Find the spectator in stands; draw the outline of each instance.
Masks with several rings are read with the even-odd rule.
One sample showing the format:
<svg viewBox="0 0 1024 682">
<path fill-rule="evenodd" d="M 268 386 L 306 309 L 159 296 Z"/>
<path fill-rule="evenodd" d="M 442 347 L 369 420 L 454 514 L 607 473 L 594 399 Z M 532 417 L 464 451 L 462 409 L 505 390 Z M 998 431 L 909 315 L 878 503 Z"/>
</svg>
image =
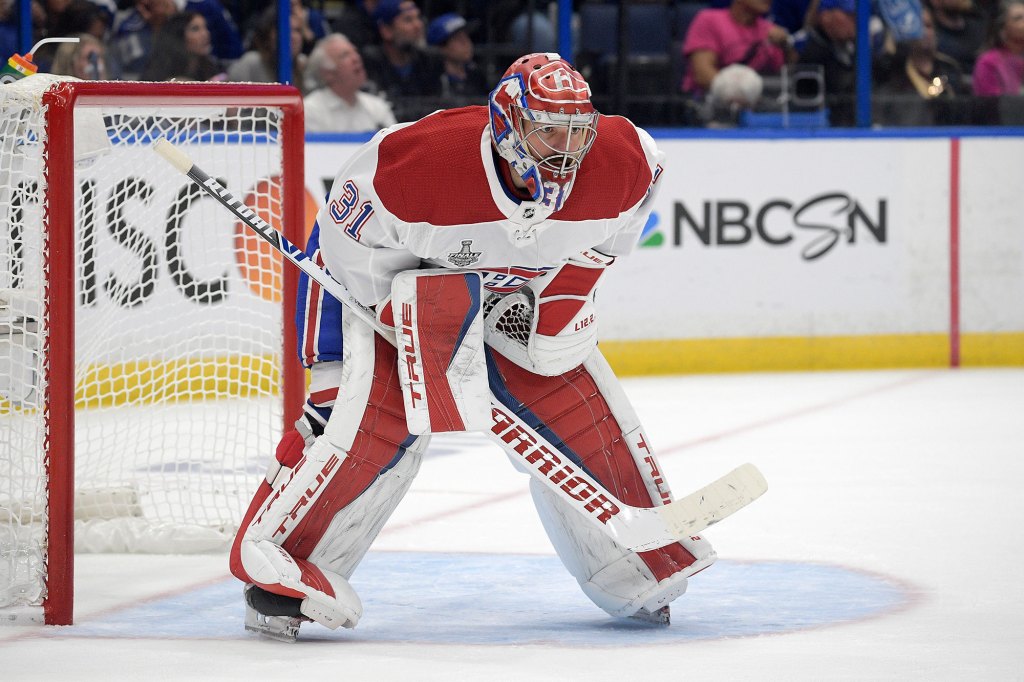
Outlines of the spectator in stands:
<svg viewBox="0 0 1024 682">
<path fill-rule="evenodd" d="M 682 48 L 688 63 L 681 90 L 701 99 L 710 89 L 715 78 L 724 67 L 734 64 L 744 65 L 760 74 L 778 74 L 784 64 L 795 59 L 790 34 L 764 17 L 770 6 L 770 0 L 733 0 L 728 8 L 710 8 L 699 11 L 689 28 Z"/>
<path fill-rule="evenodd" d="M 982 53 L 975 65 L 972 87 L 976 95 L 983 96 L 1024 95 L 1024 0 L 1010 0 L 1001 6 L 994 23 L 991 48 Z"/>
<path fill-rule="evenodd" d="M 88 0 L 45 0 L 45 2 L 33 2 L 34 22 L 37 28 L 34 41 L 47 37 L 67 37 L 88 32 L 101 40 L 105 40 L 113 17 L 113 12 Z M 51 43 L 41 46 L 33 55 L 34 61 L 41 71 L 51 71 L 58 44 Z M 5 59 L 9 53 L 5 52 L 2 58 Z"/>
<path fill-rule="evenodd" d="M 152 50 L 153 36 L 166 21 L 178 11 L 174 0 L 135 0 L 133 7 L 119 12 L 115 17 L 112 33 L 111 47 L 120 66 L 122 77 L 127 80 L 137 80 L 148 61 Z"/>
<path fill-rule="evenodd" d="M 302 52 L 309 55 L 317 43 L 330 33 L 330 27 L 323 14 L 318 10 L 304 5 L 302 0 L 291 0 L 291 8 L 292 14 L 298 21 L 302 38 Z"/>
<path fill-rule="evenodd" d="M 187 80 L 192 81 L 224 80 L 225 74 L 219 63 L 212 55 L 211 37 L 203 15 L 192 11 L 187 11 L 176 14 L 166 21 L 155 37 L 153 53 L 142 75 L 142 80 L 153 81 Z"/>
<path fill-rule="evenodd" d="M 855 45 L 856 33 L 855 0 L 820 0 L 810 26 L 796 38 L 801 45 L 798 62 L 805 64 L 817 64 L 823 67 L 826 103 L 830 110 L 830 121 L 832 126 L 852 126 L 855 122 L 855 90 L 856 84 L 855 61 Z"/>
<path fill-rule="evenodd" d="M 343 34 L 331 34 L 317 43 L 309 58 L 308 71 L 322 86 L 304 97 L 305 123 L 307 132 L 364 132 L 375 131 L 396 123 L 396 119 L 388 102 L 380 97 L 361 91 L 368 81 L 362 60 L 356 47 Z"/>
<path fill-rule="evenodd" d="M 474 103 L 481 103 L 490 90 L 488 83 L 483 74 L 474 61 L 474 45 L 470 35 L 471 27 L 463 16 L 453 13 L 448 13 L 438 17 L 430 23 L 427 33 L 428 43 L 439 50 L 442 58 L 443 68 L 440 76 L 441 96 L 446 106 L 462 106 Z"/>
<path fill-rule="evenodd" d="M 40 38 L 47 37 L 55 37 L 58 35 L 55 30 L 69 4 L 69 0 L 33 0 L 31 5 L 40 7 L 42 23 L 40 27 L 37 22 L 38 18 L 36 14 L 37 10 L 33 9 L 33 27 L 38 29 L 38 35 L 34 35 L 34 42 Z"/>
<path fill-rule="evenodd" d="M 109 77 L 107 71 L 104 44 L 93 35 L 87 33 L 77 34 L 80 42 L 74 43 L 61 43 L 55 54 L 50 72 L 57 75 L 66 75 L 86 80 L 105 80 Z"/>
<path fill-rule="evenodd" d="M 71 0 L 54 23 L 51 36 L 59 37 L 87 33 L 102 41 L 106 39 L 107 33 L 111 27 L 113 15 L 108 9 L 89 0 Z"/>
<path fill-rule="evenodd" d="M 261 13 L 253 32 L 250 49 L 228 68 L 227 76 L 230 81 L 276 83 L 278 68 L 277 55 L 277 7 L 272 4 Z M 301 29 L 294 15 L 291 16 L 291 28 L 292 83 L 304 93 L 308 91 L 305 81 L 304 72 L 305 59 L 301 52 L 302 42 Z"/>
<path fill-rule="evenodd" d="M 440 86 L 441 65 L 439 59 L 425 51 L 425 28 L 419 7 L 411 0 L 381 0 L 376 7 L 375 13 L 382 44 L 364 49 L 364 59 L 368 74 L 382 95 L 386 96 L 395 106 L 396 115 L 400 121 L 414 120 L 437 108 Z M 416 98 L 434 98 L 433 102 L 424 103 Z"/>
<path fill-rule="evenodd" d="M 212 56 L 219 60 L 228 61 L 239 58 L 243 52 L 243 47 L 240 32 L 232 17 L 226 10 L 220 0 L 176 0 L 179 11 L 197 12 L 203 16 L 210 35 L 212 51 Z"/>
<path fill-rule="evenodd" d="M 885 125 L 916 126 L 949 125 L 964 122 L 954 100 L 965 93 L 962 71 L 954 59 L 937 51 L 937 42 L 932 15 L 928 8 L 923 8 L 921 16 L 924 33 L 920 39 L 898 44 L 894 69 L 887 80 L 879 84 L 875 92 L 876 115 L 875 122 Z"/>
<path fill-rule="evenodd" d="M 343 5 L 337 17 L 332 19 L 331 23 L 335 31 L 346 35 L 358 47 L 364 50 L 370 45 L 380 45 L 381 39 L 374 16 L 379 0 L 348 0 Z"/>
<path fill-rule="evenodd" d="M 978 55 L 983 47 L 986 35 L 986 29 L 983 17 L 976 11 L 972 0 L 930 0 L 936 30 L 938 51 L 948 55 L 957 61 L 964 73 L 971 73 Z"/>
</svg>

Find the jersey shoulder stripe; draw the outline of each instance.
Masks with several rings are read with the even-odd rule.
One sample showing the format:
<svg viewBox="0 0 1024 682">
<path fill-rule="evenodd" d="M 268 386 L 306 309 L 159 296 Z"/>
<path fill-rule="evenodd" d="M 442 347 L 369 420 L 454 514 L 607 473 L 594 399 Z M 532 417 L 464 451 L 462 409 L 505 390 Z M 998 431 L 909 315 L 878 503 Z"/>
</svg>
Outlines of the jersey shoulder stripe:
<svg viewBox="0 0 1024 682">
<path fill-rule="evenodd" d="M 385 136 L 379 144 L 377 165 L 374 177 L 374 190 L 385 209 L 403 222 L 414 223 L 421 222 L 439 226 L 479 223 L 502 220 L 504 216 L 495 204 L 488 183 L 481 151 L 481 137 L 488 122 L 487 109 L 481 105 L 437 112 Z"/>
<path fill-rule="evenodd" d="M 582 162 L 571 194 L 564 207 L 552 215 L 553 219 L 563 220 L 614 219 L 641 201 L 647 193 L 653 178 L 649 163 L 636 128 L 628 119 L 617 116 L 600 116 L 598 123 L 598 133 L 593 146 Z"/>
</svg>

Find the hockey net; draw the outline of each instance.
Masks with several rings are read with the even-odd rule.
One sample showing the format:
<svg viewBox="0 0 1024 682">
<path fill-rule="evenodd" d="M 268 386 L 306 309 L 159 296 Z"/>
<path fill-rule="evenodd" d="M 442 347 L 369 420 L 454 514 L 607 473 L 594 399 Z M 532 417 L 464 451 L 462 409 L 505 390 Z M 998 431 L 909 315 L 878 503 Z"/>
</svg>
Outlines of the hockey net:
<svg viewBox="0 0 1024 682">
<path fill-rule="evenodd" d="M 303 238 L 302 124 L 300 95 L 291 87 L 214 84 L 85 83 L 39 75 L 0 88 L 0 621 L 70 622 L 74 551 L 199 552 L 226 548 L 286 423 L 301 404 L 303 385 L 290 332 L 295 278 L 274 253 L 151 151 L 160 136 L 176 143 L 294 242 Z"/>
</svg>

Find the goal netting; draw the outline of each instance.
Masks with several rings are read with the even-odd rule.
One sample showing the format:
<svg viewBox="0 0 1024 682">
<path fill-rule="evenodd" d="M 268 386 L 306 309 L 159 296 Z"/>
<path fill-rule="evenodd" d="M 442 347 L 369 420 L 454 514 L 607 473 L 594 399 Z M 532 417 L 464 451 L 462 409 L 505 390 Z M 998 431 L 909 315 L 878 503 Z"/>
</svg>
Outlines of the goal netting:
<svg viewBox="0 0 1024 682">
<path fill-rule="evenodd" d="M 294 279 L 274 252 L 151 150 L 153 142 L 165 136 L 295 242 L 303 241 L 302 127 L 299 94 L 290 87 L 207 84 L 88 83 L 39 75 L 0 87 L 0 620 L 71 621 L 72 531 L 75 551 L 193 552 L 225 549 L 263 472 L 291 410 L 301 405 L 302 374 L 292 360 L 290 308 Z"/>
</svg>

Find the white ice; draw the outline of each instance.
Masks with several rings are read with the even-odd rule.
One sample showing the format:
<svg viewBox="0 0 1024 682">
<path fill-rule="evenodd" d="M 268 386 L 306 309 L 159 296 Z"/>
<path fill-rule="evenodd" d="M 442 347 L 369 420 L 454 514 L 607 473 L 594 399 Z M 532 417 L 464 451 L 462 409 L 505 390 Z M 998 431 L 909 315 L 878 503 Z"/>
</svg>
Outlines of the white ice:
<svg viewBox="0 0 1024 682">
<path fill-rule="evenodd" d="M 528 496 L 526 476 L 514 472 L 502 454 L 477 436 L 436 438 L 413 489 L 386 527 L 363 568 L 404 561 L 407 573 L 394 573 L 394 606 L 367 597 L 365 620 L 353 631 L 335 632 L 307 624 L 295 645 L 263 640 L 242 631 L 240 584 L 227 577 L 225 556 L 79 555 L 76 570 L 76 625 L 68 627 L 0 627 L 0 677 L 5 680 L 153 680 L 202 679 L 489 680 L 1019 680 L 1024 679 L 1024 386 L 1024 368 L 686 376 L 628 380 L 624 382 L 677 495 L 696 488 L 744 461 L 754 462 L 769 480 L 769 493 L 748 508 L 707 531 L 721 562 L 690 581 L 689 592 L 673 604 L 674 623 L 668 630 L 618 629 L 585 600 L 555 560 Z M 878 582 L 899 593 L 899 604 L 856 619 L 787 630 L 788 611 L 779 609 L 781 628 L 747 636 L 673 637 L 689 629 L 714 631 L 726 611 L 743 620 L 743 602 L 774 608 L 805 596 L 803 578 L 821 569 Z M 454 572 L 473 565 L 465 583 L 408 573 L 409 561 L 438 555 Z M 237 621 L 222 622 L 198 606 L 210 591 L 237 593 Z M 555 620 L 554 636 L 538 641 L 530 621 L 538 613 Z M 839 598 L 856 600 L 857 593 L 822 598 L 814 610 L 828 621 Z M 756 580 L 762 567 L 782 568 L 776 585 Z M 495 586 L 508 574 L 516 609 Z M 419 596 L 403 591 L 411 579 L 433 586 Z M 462 617 L 472 622 L 472 643 L 458 639 Z M 554 567 L 538 575 L 519 575 L 523 565 Z M 387 621 L 399 607 L 417 615 Z"/>
</svg>

